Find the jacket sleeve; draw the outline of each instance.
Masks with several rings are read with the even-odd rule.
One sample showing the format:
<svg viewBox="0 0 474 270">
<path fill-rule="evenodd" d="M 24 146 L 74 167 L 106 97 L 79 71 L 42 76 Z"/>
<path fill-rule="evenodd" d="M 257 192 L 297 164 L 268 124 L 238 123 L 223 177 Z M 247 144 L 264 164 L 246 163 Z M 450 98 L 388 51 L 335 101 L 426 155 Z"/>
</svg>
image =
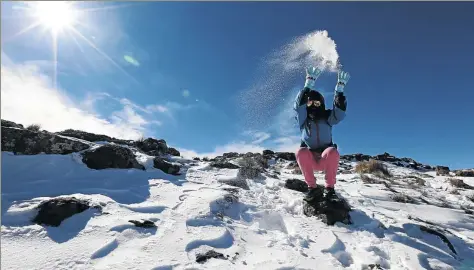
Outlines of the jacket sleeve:
<svg viewBox="0 0 474 270">
<path fill-rule="evenodd" d="M 332 126 L 337 124 L 343 120 L 345 118 L 346 114 L 347 102 L 345 97 L 342 93 L 338 93 L 335 97 L 333 105 L 333 108 L 328 118 L 328 123 Z"/>
<path fill-rule="evenodd" d="M 297 122 L 300 129 L 302 129 L 307 117 L 306 106 L 305 99 L 306 101 L 306 96 L 310 90 L 309 88 L 305 87 L 298 93 L 294 102 L 293 108 L 295 111 L 295 117 Z"/>
</svg>

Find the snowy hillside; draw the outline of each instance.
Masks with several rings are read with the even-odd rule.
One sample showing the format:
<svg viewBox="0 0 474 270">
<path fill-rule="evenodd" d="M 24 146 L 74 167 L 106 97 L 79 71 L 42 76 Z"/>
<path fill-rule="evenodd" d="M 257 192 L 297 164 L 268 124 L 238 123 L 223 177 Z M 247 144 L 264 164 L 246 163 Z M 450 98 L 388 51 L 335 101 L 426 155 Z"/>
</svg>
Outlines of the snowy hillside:
<svg viewBox="0 0 474 270">
<path fill-rule="evenodd" d="M 28 130 L 10 124 L 2 129 L 2 190 L 1 269 L 296 269 L 474 269 L 474 177 L 455 176 L 453 172 L 437 171 L 413 161 L 382 155 L 377 158 L 389 170 L 387 175 L 376 172 L 356 173 L 357 159 L 367 159 L 364 155 L 343 156 L 335 192 L 351 205 L 351 224 L 337 223 L 333 226 L 325 224 L 317 217 L 303 214 L 302 193 L 287 188 L 287 179 L 303 180 L 290 153 L 257 153 L 244 155 L 232 153 L 209 161 L 180 158 L 177 149 L 169 148 L 164 141 L 148 140 L 139 142 L 121 141 L 103 137 L 94 142 L 83 139 L 92 135 L 70 131 L 68 136 Z M 43 224 L 57 221 L 58 216 L 69 212 L 77 212 L 56 226 Z M 51 201 L 62 207 L 59 213 L 52 210 Z M 317 173 L 318 183 L 322 184 L 323 176 Z"/>
</svg>

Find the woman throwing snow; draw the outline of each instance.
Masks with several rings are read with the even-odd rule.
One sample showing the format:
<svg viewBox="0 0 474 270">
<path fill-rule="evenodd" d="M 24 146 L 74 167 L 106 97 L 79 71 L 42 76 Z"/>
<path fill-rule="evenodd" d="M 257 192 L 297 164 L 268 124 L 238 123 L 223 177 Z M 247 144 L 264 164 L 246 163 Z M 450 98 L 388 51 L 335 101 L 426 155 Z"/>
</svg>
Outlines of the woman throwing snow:
<svg viewBox="0 0 474 270">
<path fill-rule="evenodd" d="M 340 156 L 338 152 L 337 147 L 332 140 L 332 127 L 344 119 L 347 104 L 346 99 L 343 93 L 343 89 L 350 77 L 347 72 L 340 71 L 338 74 L 338 81 L 335 88 L 336 92 L 333 105 L 333 109 L 326 110 L 324 96 L 315 89 L 315 82 L 322 70 L 311 67 L 306 70 L 306 79 L 304 88 L 298 94 L 295 101 L 294 108 L 301 133 L 302 142 L 300 147 L 296 154 L 297 161 L 307 183 L 309 190 L 304 199 L 307 201 L 322 201 L 325 196 L 328 200 L 337 199 L 334 189 Z M 317 185 L 314 174 L 314 170 L 325 172 L 325 189 Z"/>
</svg>

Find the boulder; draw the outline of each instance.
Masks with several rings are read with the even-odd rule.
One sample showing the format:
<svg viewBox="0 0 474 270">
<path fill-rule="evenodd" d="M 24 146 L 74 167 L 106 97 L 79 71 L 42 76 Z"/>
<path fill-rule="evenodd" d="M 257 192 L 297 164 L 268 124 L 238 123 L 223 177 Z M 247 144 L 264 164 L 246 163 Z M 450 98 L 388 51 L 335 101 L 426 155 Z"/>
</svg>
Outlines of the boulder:
<svg viewBox="0 0 474 270">
<path fill-rule="evenodd" d="M 42 153 L 49 154 L 62 154 L 60 155 L 69 154 L 75 152 L 79 152 L 89 148 L 90 145 L 51 134 L 43 132 L 39 132 L 23 129 L 5 127 L 1 126 L 1 133 L 2 139 L 1 143 L 2 151 L 7 151 L 15 153 L 13 154 L 34 155 Z"/>
<path fill-rule="evenodd" d="M 14 122 L 2 119 L 1 120 L 1 126 L 4 127 L 8 127 L 24 129 L 24 126 L 22 124 L 18 124 Z"/>
<path fill-rule="evenodd" d="M 276 155 L 276 157 L 284 160 L 291 161 L 296 161 L 296 157 L 295 153 L 285 152 L 278 152 L 274 155 Z"/>
<path fill-rule="evenodd" d="M 438 176 L 449 175 L 450 170 L 449 167 L 445 166 L 436 166 L 436 175 Z"/>
<path fill-rule="evenodd" d="M 170 154 L 172 156 L 179 156 L 181 155 L 179 151 L 177 149 L 170 147 L 168 149 L 168 154 Z"/>
<path fill-rule="evenodd" d="M 384 154 L 378 155 L 377 155 L 373 158 L 380 161 L 390 162 L 394 162 L 399 161 L 401 160 L 393 156 L 386 152 Z"/>
<path fill-rule="evenodd" d="M 301 192 L 307 192 L 308 190 L 308 186 L 306 182 L 296 179 L 287 179 L 285 183 L 285 187 L 289 189 Z"/>
<path fill-rule="evenodd" d="M 221 169 L 238 169 L 239 167 L 239 166 L 229 162 L 216 160 L 210 163 L 210 166 L 213 167 Z"/>
<path fill-rule="evenodd" d="M 155 157 L 153 161 L 154 167 L 155 168 L 159 169 L 168 174 L 175 175 L 179 175 L 180 173 L 180 166 L 176 164 L 174 164 L 159 157 Z"/>
<path fill-rule="evenodd" d="M 234 179 L 224 179 L 218 180 L 218 182 L 232 186 L 240 188 L 247 190 L 249 190 L 249 187 L 245 177 L 238 177 Z"/>
<path fill-rule="evenodd" d="M 474 177 L 474 169 L 469 169 L 471 170 L 458 170 L 454 171 L 455 175 L 461 177 Z"/>
<path fill-rule="evenodd" d="M 134 143 L 136 147 L 145 153 L 152 156 L 161 156 L 167 154 L 169 150 L 165 140 L 161 139 L 159 140 L 152 138 L 148 138 L 142 141 L 137 141 Z"/>
<path fill-rule="evenodd" d="M 303 213 L 307 216 L 315 216 L 322 220 L 325 224 L 329 225 L 333 225 L 338 222 L 346 224 L 352 224 L 350 214 L 351 208 L 348 204 L 343 198 L 339 198 L 339 200 L 326 200 L 309 202 L 303 201 Z"/>
<path fill-rule="evenodd" d="M 81 155 L 83 156 L 82 160 L 89 168 L 98 170 L 103 169 L 111 168 L 128 169 L 134 168 L 142 170 L 145 170 L 144 166 L 138 163 L 133 152 L 128 148 L 116 145 L 108 144 L 99 147 L 93 150 L 86 151 Z"/>
<path fill-rule="evenodd" d="M 82 200 L 77 199 L 74 197 L 69 198 L 56 198 L 42 202 L 36 208 L 39 209 L 38 214 L 34 217 L 32 221 L 37 224 L 42 224 L 56 227 L 60 225 L 62 221 L 74 215 L 82 212 L 90 208 L 89 202 Z"/>
<path fill-rule="evenodd" d="M 271 156 L 275 154 L 272 150 L 263 150 L 263 155 L 266 156 Z"/>
</svg>

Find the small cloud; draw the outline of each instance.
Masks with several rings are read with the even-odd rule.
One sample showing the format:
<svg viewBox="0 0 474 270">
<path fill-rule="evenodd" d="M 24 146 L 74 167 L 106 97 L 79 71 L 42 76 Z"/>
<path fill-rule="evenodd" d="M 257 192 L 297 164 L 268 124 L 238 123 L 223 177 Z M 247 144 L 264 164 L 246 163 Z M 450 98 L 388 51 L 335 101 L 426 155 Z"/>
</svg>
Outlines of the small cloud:
<svg viewBox="0 0 474 270">
<path fill-rule="evenodd" d="M 146 109 L 150 111 L 156 111 L 161 112 L 163 113 L 168 111 L 168 108 L 164 107 L 166 106 L 160 105 L 149 105 L 145 107 L 147 108 Z"/>
<path fill-rule="evenodd" d="M 125 61 L 137 67 L 141 65 L 140 64 L 138 61 L 139 60 L 137 60 L 131 56 L 127 55 L 124 55 L 123 57 Z"/>
<path fill-rule="evenodd" d="M 186 98 L 190 96 L 190 91 L 186 89 L 185 90 L 184 89 L 182 93 L 183 97 L 185 97 Z"/>
</svg>

